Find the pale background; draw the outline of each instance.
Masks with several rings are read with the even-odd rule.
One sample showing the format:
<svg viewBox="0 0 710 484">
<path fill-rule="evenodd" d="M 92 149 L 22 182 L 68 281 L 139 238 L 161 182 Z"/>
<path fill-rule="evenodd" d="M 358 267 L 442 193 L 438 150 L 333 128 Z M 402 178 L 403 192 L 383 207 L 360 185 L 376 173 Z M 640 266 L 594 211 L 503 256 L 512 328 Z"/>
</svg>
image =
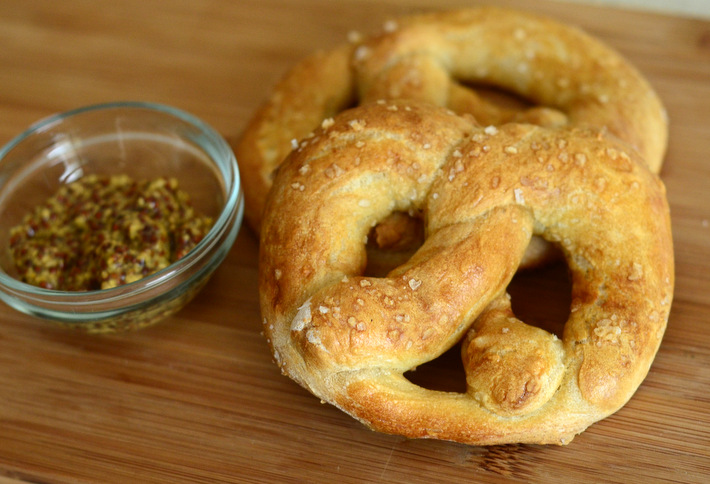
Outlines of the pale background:
<svg viewBox="0 0 710 484">
<path fill-rule="evenodd" d="M 632 9 L 636 9 L 664 13 L 702 18 L 710 18 L 710 0 L 558 0 L 558 1 L 582 3 L 601 6 L 609 6 Z"/>
</svg>

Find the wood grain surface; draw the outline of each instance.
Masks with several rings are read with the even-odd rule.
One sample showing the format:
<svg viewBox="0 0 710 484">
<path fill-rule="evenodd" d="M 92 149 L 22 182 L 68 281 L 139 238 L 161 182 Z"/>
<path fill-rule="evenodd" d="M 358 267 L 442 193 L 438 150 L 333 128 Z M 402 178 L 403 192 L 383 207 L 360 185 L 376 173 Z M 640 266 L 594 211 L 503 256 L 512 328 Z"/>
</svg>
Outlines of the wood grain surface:
<svg viewBox="0 0 710 484">
<path fill-rule="evenodd" d="M 256 282 L 257 239 L 244 227 L 233 250 L 202 293 L 181 312 L 158 326 L 126 335 L 90 336 L 63 330 L 0 305 L 0 482 L 509 482 L 707 482 L 710 474 L 710 123 L 710 22 L 560 3 L 512 0 L 495 3 L 535 10 L 582 27 L 622 52 L 649 78 L 667 105 L 671 121 L 670 145 L 663 173 L 672 210 L 677 268 L 676 292 L 666 337 L 648 377 L 631 401 L 620 412 L 592 426 L 566 447 L 511 445 L 486 448 L 376 434 L 281 376 L 261 334 Z M 0 4 L 0 143 L 5 143 L 31 123 L 52 113 L 93 103 L 128 99 L 167 103 L 198 115 L 231 140 L 237 137 L 259 103 L 283 72 L 306 54 L 344 42 L 349 31 L 372 32 L 389 18 L 430 9 L 434 3 L 426 0 L 270 0 L 250 1 L 187 0 L 63 1 L 3 0 Z M 554 268 L 516 280 L 514 301 L 529 318 L 564 318 L 567 286 L 563 270 Z M 456 359 L 448 354 L 416 373 L 422 384 L 456 387 L 460 373 Z M 484 2 L 443 0 L 436 7 L 476 5 Z"/>
</svg>

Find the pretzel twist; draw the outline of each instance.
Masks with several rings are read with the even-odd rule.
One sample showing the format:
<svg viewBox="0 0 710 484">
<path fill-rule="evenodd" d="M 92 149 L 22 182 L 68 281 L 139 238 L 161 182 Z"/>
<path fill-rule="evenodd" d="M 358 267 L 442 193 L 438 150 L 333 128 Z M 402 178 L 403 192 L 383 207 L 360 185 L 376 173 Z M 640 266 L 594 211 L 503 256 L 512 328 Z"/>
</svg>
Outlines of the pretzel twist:
<svg viewBox="0 0 710 484">
<path fill-rule="evenodd" d="M 591 424 L 616 411 L 631 397 L 646 375 L 664 333 L 673 291 L 673 254 L 668 208 L 662 182 L 647 169 L 636 151 L 601 129 L 576 127 L 544 128 L 520 124 L 483 129 L 468 119 L 429 104 L 392 102 L 371 104 L 343 112 L 290 155 L 278 173 L 269 199 L 261 237 L 259 283 L 265 332 L 281 370 L 323 400 L 333 404 L 375 430 L 407 436 L 445 439 L 480 445 L 518 442 L 565 444 Z M 560 246 L 572 275 L 572 308 L 561 339 L 514 318 L 506 289 L 534 233 Z M 411 259 L 384 277 L 364 277 L 366 235 L 371 227 L 394 211 L 413 209 L 423 211 L 427 238 Z M 463 338 L 462 355 L 467 376 L 467 393 L 428 391 L 406 380 L 404 373 L 444 353 Z"/>
<path fill-rule="evenodd" d="M 398 98 L 423 100 L 464 113 L 473 114 L 481 125 L 497 125 L 515 121 L 551 126 L 590 124 L 605 128 L 638 150 L 654 172 L 659 171 L 667 144 L 667 118 L 659 98 L 639 72 L 612 49 L 579 30 L 533 14 L 491 7 L 418 15 L 400 19 L 395 28 L 355 43 L 311 55 L 293 67 L 275 87 L 271 96 L 257 112 L 234 147 L 245 182 L 246 218 L 252 228 L 259 232 L 266 197 L 271 187 L 274 172 L 292 149 L 294 141 L 300 143 L 326 119 L 362 102 Z M 489 85 L 504 89 L 534 103 L 529 110 L 507 109 L 488 101 L 468 87 L 468 83 Z"/>
</svg>

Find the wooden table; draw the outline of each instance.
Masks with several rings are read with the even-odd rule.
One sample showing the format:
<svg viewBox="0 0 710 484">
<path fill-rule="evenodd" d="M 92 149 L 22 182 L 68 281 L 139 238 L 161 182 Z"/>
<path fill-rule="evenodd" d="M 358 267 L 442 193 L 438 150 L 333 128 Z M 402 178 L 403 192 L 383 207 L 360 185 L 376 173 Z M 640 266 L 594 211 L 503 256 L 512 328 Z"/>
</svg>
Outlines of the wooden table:
<svg viewBox="0 0 710 484">
<path fill-rule="evenodd" d="M 672 209 L 677 267 L 677 287 L 668 330 L 650 374 L 631 401 L 618 413 L 588 429 L 566 447 L 515 445 L 483 448 L 438 441 L 413 441 L 372 432 L 334 408 L 323 404 L 277 371 L 261 332 L 256 283 L 257 239 L 244 227 L 230 255 L 202 293 L 180 313 L 160 325 L 134 333 L 98 337 L 66 331 L 0 306 L 0 482 L 443 482 L 494 481 L 701 482 L 710 477 L 710 142 L 710 22 L 565 4 L 511 0 L 497 3 L 528 8 L 577 24 L 616 47 L 645 73 L 665 101 L 672 121 L 670 145 L 663 173 Z M 49 2 L 36 0 L 3 0 L 0 4 L 0 143 L 5 143 L 35 120 L 56 112 L 98 102 L 132 99 L 168 103 L 196 114 L 230 139 L 237 138 L 249 117 L 287 67 L 312 51 L 342 43 L 351 29 L 370 33 L 391 17 L 424 10 L 433 3 L 425 0 L 179 1 L 138 0 Z M 483 2 L 446 0 L 439 5 L 458 6 Z"/>
</svg>

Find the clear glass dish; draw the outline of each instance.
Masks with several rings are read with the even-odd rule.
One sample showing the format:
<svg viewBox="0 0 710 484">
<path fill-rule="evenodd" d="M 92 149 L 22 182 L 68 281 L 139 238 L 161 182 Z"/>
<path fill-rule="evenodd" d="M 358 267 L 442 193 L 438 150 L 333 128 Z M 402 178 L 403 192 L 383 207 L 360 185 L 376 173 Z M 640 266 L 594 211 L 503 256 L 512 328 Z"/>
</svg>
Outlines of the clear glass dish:
<svg viewBox="0 0 710 484">
<path fill-rule="evenodd" d="M 237 162 L 231 149 L 222 137 L 208 125 L 188 113 L 168 106 L 139 102 L 119 102 L 81 108 L 50 117 L 37 123 L 11 141 L 0 150 L 0 298 L 11 307 L 28 314 L 89 332 L 108 332 L 135 329 L 153 324 L 179 310 L 201 289 L 232 247 L 242 222 L 243 198 Z M 61 185 L 73 182 L 91 174 L 102 175 L 127 175 L 136 180 L 175 177 L 181 189 L 188 194 L 196 211 L 213 218 L 214 224 L 205 237 L 186 255 L 166 268 L 137 281 L 109 289 L 86 291 L 61 291 L 41 288 L 20 281 L 9 251 L 10 229 L 19 224 L 27 213 L 56 193 Z"/>
</svg>

